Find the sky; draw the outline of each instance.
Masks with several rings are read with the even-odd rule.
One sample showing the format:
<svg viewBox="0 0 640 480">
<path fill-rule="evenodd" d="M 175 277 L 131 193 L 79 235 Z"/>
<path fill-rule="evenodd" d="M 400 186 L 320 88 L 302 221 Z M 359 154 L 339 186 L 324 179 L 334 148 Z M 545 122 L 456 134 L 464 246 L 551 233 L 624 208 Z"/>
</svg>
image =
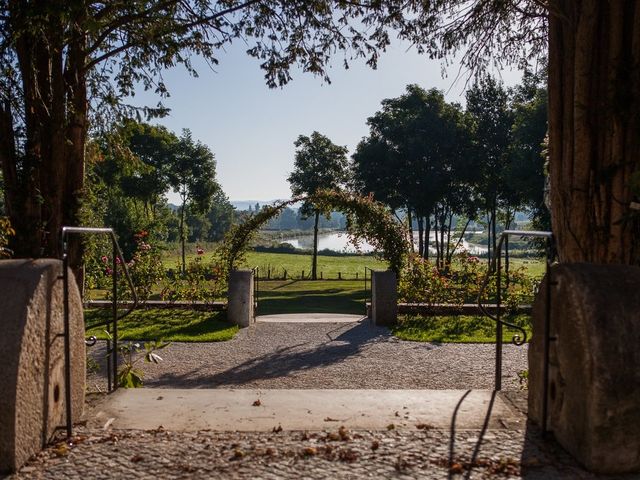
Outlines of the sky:
<svg viewBox="0 0 640 480">
<path fill-rule="evenodd" d="M 194 138 L 209 146 L 216 158 L 218 180 L 230 200 L 253 200 L 262 202 L 290 197 L 291 193 L 286 179 L 292 170 L 295 150 L 293 143 L 297 137 L 317 131 L 329 137 L 335 144 L 347 146 L 351 155 L 360 140 L 369 133 L 365 120 L 379 110 L 381 100 L 402 95 L 407 84 L 415 83 L 427 89 L 434 87 L 444 91 L 447 101 L 464 103 L 465 77 L 457 81 L 459 66 L 455 63 L 447 69 L 444 78 L 442 62 L 431 60 L 400 44 L 393 45 L 380 58 L 377 70 L 373 70 L 362 62 L 353 62 L 348 70 L 343 69 L 339 56 L 330 71 L 331 84 L 323 83 L 322 79 L 299 71 L 293 71 L 293 80 L 283 88 L 268 89 L 257 61 L 247 56 L 242 45 L 235 44 L 222 53 L 214 72 L 203 62 L 194 61 L 199 77 L 195 79 L 180 67 L 165 72 L 164 79 L 171 96 L 162 102 L 171 109 L 170 116 L 154 121 L 179 134 L 186 128 L 191 130 Z M 492 73 L 501 77 L 507 86 L 515 85 L 522 76 L 516 69 Z M 156 105 L 160 98 L 149 92 L 137 92 L 133 102 L 142 105 Z M 177 203 L 177 195 L 169 193 L 169 202 Z"/>
</svg>

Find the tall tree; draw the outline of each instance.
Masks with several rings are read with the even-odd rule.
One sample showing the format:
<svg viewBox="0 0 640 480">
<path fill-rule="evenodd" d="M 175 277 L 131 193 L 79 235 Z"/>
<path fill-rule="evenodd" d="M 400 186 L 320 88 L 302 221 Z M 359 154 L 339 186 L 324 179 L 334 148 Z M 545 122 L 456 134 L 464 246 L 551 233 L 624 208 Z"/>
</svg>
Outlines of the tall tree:
<svg viewBox="0 0 640 480">
<path fill-rule="evenodd" d="M 436 246 L 438 267 L 444 268 L 452 253 L 449 240 L 454 216 L 463 212 L 469 214 L 474 196 L 470 187 L 470 181 L 473 173 L 468 164 L 469 138 L 468 123 L 459 105 L 446 103 L 442 92 L 435 89 L 427 91 L 416 85 L 409 85 L 405 94 L 397 98 L 383 100 L 382 109 L 368 119 L 371 135 L 360 143 L 353 157 L 352 167 L 355 187 L 362 193 L 374 192 L 378 200 L 385 202 L 393 209 L 403 208 L 408 212 L 413 212 L 418 220 L 420 254 L 427 256 L 428 252 L 432 216 L 435 228 L 441 234 Z"/>
<path fill-rule="evenodd" d="M 221 48 L 238 38 L 248 43 L 247 53 L 260 60 L 267 84 L 272 87 L 285 84 L 291 79 L 290 70 L 293 65 L 327 79 L 327 66 L 332 53 L 343 50 L 345 64 L 358 56 L 374 67 L 379 54 L 390 43 L 389 30 L 397 28 L 401 36 L 407 38 L 420 28 L 419 9 L 422 3 L 397 0 L 369 3 L 333 1 L 295 2 L 280 0 L 134 0 L 123 2 L 44 0 L 39 2 L 0 0 L 0 162 L 5 183 L 5 207 L 17 231 L 11 247 L 21 256 L 58 256 L 60 252 L 59 228 L 65 224 L 77 224 L 81 198 L 84 191 L 84 157 L 89 128 L 115 116 L 139 114 L 161 115 L 167 112 L 161 104 L 154 108 L 136 107 L 127 103 L 139 85 L 162 96 L 168 92 L 162 78 L 162 70 L 181 64 L 194 73 L 191 58 L 197 54 L 213 65 Z M 74 240 L 71 246 L 71 264 L 79 265 L 80 243 Z"/>
<path fill-rule="evenodd" d="M 129 255 L 135 247 L 134 233 L 144 230 L 150 232 L 155 240 L 164 239 L 166 231 L 166 218 L 169 214 L 164 195 L 170 188 L 165 168 L 176 149 L 178 137 L 164 128 L 139 123 L 127 120 L 123 125 L 116 126 L 112 130 L 94 138 L 88 146 L 86 174 L 87 178 L 81 218 L 83 223 L 93 226 L 108 226 L 114 228 L 125 254 Z"/>
<path fill-rule="evenodd" d="M 293 195 L 311 195 L 322 189 L 331 189 L 338 188 L 346 182 L 348 163 L 347 154 L 348 148 L 336 145 L 326 136 L 314 131 L 310 137 L 301 135 L 294 143 L 296 148 L 294 170 L 288 178 Z M 321 212 L 309 202 L 305 202 L 301 208 L 304 214 L 314 216 L 314 234 L 312 268 L 312 280 L 317 280 L 318 225 Z"/>
<path fill-rule="evenodd" d="M 210 208 L 213 197 L 221 189 L 215 179 L 215 170 L 216 164 L 213 154 L 207 146 L 194 140 L 190 131 L 185 129 L 169 162 L 167 173 L 169 184 L 179 195 L 181 200 L 179 229 L 180 235 L 182 267 L 182 274 L 186 272 L 186 239 L 187 235 L 186 228 L 186 209 L 189 208 L 193 213 L 203 214 Z"/>
<path fill-rule="evenodd" d="M 548 208 L 546 207 L 544 198 L 546 175 L 545 169 L 546 151 L 544 144 L 548 129 L 548 98 L 546 86 L 542 75 L 535 75 L 530 72 L 525 72 L 521 85 L 515 87 L 512 106 L 514 122 L 511 131 L 511 142 L 509 148 L 509 154 L 510 158 L 506 181 L 509 185 L 511 191 L 517 194 L 516 204 L 526 208 L 532 215 L 535 228 L 541 230 L 550 230 L 551 226 Z"/>
<path fill-rule="evenodd" d="M 473 154 L 475 159 L 479 190 L 484 204 L 482 209 L 487 213 L 488 233 L 489 261 L 491 261 L 491 252 L 495 252 L 497 241 L 497 233 L 498 211 L 501 206 L 508 207 L 513 198 L 510 186 L 506 180 L 507 173 L 509 166 L 509 147 L 511 140 L 511 128 L 513 123 L 508 92 L 503 85 L 490 76 L 484 76 L 467 91 L 467 111 L 471 119 L 473 132 Z"/>
</svg>

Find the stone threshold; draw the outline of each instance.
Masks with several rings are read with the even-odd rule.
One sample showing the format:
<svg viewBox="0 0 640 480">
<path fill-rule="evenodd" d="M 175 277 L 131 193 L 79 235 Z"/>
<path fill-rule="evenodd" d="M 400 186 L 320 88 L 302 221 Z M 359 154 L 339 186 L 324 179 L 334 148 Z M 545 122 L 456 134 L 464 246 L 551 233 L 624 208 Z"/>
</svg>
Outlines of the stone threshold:
<svg viewBox="0 0 640 480">
<path fill-rule="evenodd" d="M 314 389 L 302 390 L 280 389 L 169 389 L 141 388 L 137 389 L 120 389 L 95 405 L 87 412 L 87 423 L 93 427 L 148 430 L 161 428 L 173 431 L 255 431 L 302 430 L 317 431 L 342 427 L 357 430 L 416 429 L 524 429 L 526 417 L 498 392 L 484 390 L 356 390 Z"/>
</svg>

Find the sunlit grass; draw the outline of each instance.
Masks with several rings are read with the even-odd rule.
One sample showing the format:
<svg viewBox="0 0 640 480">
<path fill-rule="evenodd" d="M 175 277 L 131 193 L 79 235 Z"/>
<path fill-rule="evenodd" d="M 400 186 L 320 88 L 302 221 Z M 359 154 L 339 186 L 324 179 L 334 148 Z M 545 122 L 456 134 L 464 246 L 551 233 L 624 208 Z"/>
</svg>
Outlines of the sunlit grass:
<svg viewBox="0 0 640 480">
<path fill-rule="evenodd" d="M 213 342 L 231 340 L 238 331 L 238 327 L 227 323 L 225 312 L 203 312 L 190 310 L 172 309 L 138 309 L 118 322 L 118 334 L 120 339 L 135 340 L 157 340 L 191 342 Z M 111 313 L 109 309 L 87 309 L 85 313 L 85 320 L 87 327 L 87 335 L 94 335 L 100 339 L 106 339 L 105 326 L 91 327 L 111 318 Z"/>
<path fill-rule="evenodd" d="M 258 314 L 262 315 L 288 313 L 331 313 L 364 314 L 365 310 L 364 303 L 367 293 L 365 289 L 364 280 L 319 280 L 315 281 L 305 280 L 259 281 Z"/>
<path fill-rule="evenodd" d="M 496 323 L 488 317 L 478 316 L 445 316 L 423 317 L 408 316 L 403 319 L 399 319 L 399 324 L 392 329 L 393 334 L 400 339 L 413 341 L 426 342 L 459 343 L 494 343 L 496 336 Z M 526 315 L 517 315 L 504 320 L 524 327 L 528 340 L 531 336 L 530 316 Z M 514 334 L 520 332 L 504 327 L 503 332 L 503 342 L 511 342 Z"/>
</svg>

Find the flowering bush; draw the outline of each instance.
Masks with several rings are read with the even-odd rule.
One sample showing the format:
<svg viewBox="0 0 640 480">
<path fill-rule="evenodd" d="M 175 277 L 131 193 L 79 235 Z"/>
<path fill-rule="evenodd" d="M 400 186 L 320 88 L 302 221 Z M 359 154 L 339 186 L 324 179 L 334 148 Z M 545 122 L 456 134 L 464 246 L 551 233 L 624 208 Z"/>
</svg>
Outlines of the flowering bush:
<svg viewBox="0 0 640 480">
<path fill-rule="evenodd" d="M 135 234 L 136 249 L 130 261 L 126 264 L 139 300 L 143 302 L 149 299 L 153 292 L 153 288 L 166 276 L 161 260 L 161 254 L 160 249 L 147 243 L 148 232 L 142 231 Z M 111 298 L 111 277 L 113 273 L 113 261 L 110 256 L 104 255 L 100 257 L 101 270 L 98 274 L 94 273 L 89 283 L 90 288 L 101 288 L 108 289 L 107 298 Z M 118 270 L 118 299 L 131 300 L 132 296 L 120 258 L 116 256 L 116 263 Z"/>
<path fill-rule="evenodd" d="M 11 256 L 11 251 L 7 247 L 9 241 L 9 237 L 15 235 L 15 232 L 11 225 L 9 219 L 5 217 L 0 217 L 0 258 L 5 257 Z"/>
<path fill-rule="evenodd" d="M 205 263 L 202 256 L 198 256 L 186 264 L 185 274 L 175 273 L 166 277 L 161 295 L 162 299 L 172 301 L 180 300 L 213 302 L 217 298 L 221 297 L 226 285 L 226 276 L 224 273 L 224 268 L 214 261 L 214 262 Z M 176 271 L 180 272 L 180 265 L 177 265 Z"/>
<path fill-rule="evenodd" d="M 463 303 L 464 299 L 458 296 L 458 290 L 452 287 L 452 282 L 445 275 L 441 274 L 435 266 L 427 260 L 416 255 L 412 255 L 409 260 L 409 264 L 403 271 L 399 283 L 399 296 L 401 301 L 410 302 L 425 303 L 431 305 L 441 303 Z"/>
<path fill-rule="evenodd" d="M 430 262 L 418 256 L 412 256 L 407 267 L 403 270 L 399 284 L 399 299 L 404 302 L 433 304 L 442 303 L 452 304 L 475 303 L 486 275 L 487 265 L 476 257 L 468 256 L 464 251 L 455 256 L 453 262 L 447 266 L 446 272 L 441 272 Z M 502 276 L 502 303 L 508 311 L 513 311 L 519 305 L 532 302 L 537 281 L 526 274 L 524 267 L 510 269 L 508 286 L 504 270 Z M 483 300 L 487 302 L 495 302 L 497 293 L 496 284 L 496 275 L 493 274 L 486 288 Z"/>
</svg>

